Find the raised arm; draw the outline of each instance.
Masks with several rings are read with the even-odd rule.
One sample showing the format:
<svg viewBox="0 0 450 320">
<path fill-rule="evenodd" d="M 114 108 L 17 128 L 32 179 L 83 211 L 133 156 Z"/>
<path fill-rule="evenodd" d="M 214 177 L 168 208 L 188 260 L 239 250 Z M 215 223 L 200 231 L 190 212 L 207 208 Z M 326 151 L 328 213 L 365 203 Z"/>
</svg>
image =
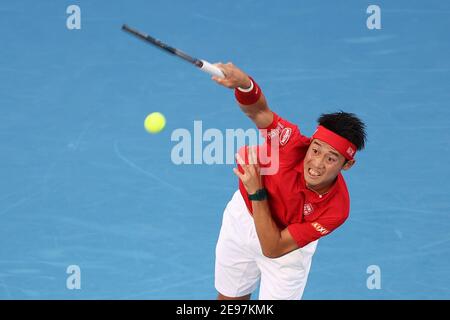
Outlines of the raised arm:
<svg viewBox="0 0 450 320">
<path fill-rule="evenodd" d="M 280 231 L 272 216 L 267 199 L 260 199 L 258 200 L 252 199 L 253 218 L 257 235 L 260 243 L 263 255 L 269 258 L 277 258 L 286 254 L 298 248 L 297 244 L 287 227 Z M 236 155 L 236 160 L 241 166 L 243 171 L 242 173 L 236 168 L 232 169 L 242 182 L 248 194 L 253 195 L 258 191 L 264 190 L 263 181 L 261 177 L 260 168 L 256 161 L 257 157 L 255 148 L 249 149 L 249 160 L 250 164 L 246 164 L 239 154 Z"/>
<path fill-rule="evenodd" d="M 246 74 L 231 63 L 224 64 L 220 63 L 214 64 L 223 71 L 225 78 L 212 77 L 212 79 L 219 84 L 231 89 L 240 90 L 237 94 L 244 97 L 254 95 L 256 90 L 260 90 L 256 83 Z M 242 111 L 255 123 L 258 128 L 266 128 L 273 122 L 273 114 L 270 109 L 262 92 L 256 102 L 252 101 L 249 105 L 241 101 L 237 101 Z M 252 88 L 253 86 L 253 90 L 249 90 Z"/>
</svg>

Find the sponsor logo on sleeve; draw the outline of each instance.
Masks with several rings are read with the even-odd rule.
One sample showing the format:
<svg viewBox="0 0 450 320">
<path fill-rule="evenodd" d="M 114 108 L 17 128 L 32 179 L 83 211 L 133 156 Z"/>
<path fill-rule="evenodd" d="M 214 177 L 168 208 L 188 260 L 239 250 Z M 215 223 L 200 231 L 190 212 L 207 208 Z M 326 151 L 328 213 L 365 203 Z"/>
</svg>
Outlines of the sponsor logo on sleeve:
<svg viewBox="0 0 450 320">
<path fill-rule="evenodd" d="M 280 138 L 280 145 L 284 146 L 289 140 L 290 137 L 292 132 L 292 129 L 288 127 L 286 127 L 281 131 Z"/>
<path fill-rule="evenodd" d="M 274 129 L 270 130 L 270 131 L 267 136 L 268 139 L 272 139 L 279 136 L 279 130 L 277 129 Z"/>
<path fill-rule="evenodd" d="M 321 235 L 325 235 L 329 233 L 329 231 L 327 229 L 317 222 L 314 222 L 310 224 L 317 230 L 315 231 L 318 231 Z"/>
</svg>

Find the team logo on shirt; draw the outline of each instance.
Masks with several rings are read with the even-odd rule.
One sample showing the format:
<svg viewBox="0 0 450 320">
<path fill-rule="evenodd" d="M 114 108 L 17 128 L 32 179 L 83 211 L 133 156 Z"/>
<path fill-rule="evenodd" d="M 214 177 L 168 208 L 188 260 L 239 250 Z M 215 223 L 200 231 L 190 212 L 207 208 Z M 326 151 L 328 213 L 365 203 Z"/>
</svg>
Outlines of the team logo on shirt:
<svg viewBox="0 0 450 320">
<path fill-rule="evenodd" d="M 292 129 L 288 127 L 286 127 L 281 131 L 280 136 L 280 145 L 284 146 L 289 140 L 290 137 L 292 132 Z"/>
<path fill-rule="evenodd" d="M 304 216 L 307 216 L 314 212 L 314 208 L 311 203 L 305 203 L 304 206 Z"/>
<path fill-rule="evenodd" d="M 317 230 L 315 231 L 318 231 L 321 235 L 325 235 L 329 233 L 329 231 L 327 229 L 317 222 L 314 222 L 310 224 Z"/>
</svg>

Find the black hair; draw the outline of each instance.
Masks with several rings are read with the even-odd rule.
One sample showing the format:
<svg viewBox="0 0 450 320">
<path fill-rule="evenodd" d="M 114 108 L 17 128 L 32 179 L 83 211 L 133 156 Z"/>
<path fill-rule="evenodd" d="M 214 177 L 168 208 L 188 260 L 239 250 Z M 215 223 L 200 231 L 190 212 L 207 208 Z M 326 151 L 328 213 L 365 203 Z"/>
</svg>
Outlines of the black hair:
<svg viewBox="0 0 450 320">
<path fill-rule="evenodd" d="M 341 110 L 340 112 L 325 114 L 321 114 L 317 121 L 322 126 L 345 138 L 351 142 L 356 146 L 357 150 L 361 150 L 364 148 L 366 139 L 366 126 L 355 114 L 351 113 L 344 112 Z"/>
</svg>

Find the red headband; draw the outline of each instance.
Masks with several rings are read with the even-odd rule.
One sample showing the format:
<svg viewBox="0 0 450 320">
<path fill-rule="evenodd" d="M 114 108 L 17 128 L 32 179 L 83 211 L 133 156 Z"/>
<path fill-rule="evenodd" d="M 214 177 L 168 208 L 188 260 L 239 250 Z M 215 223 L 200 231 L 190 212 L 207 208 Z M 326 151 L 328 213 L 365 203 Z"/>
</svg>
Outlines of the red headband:
<svg viewBox="0 0 450 320">
<path fill-rule="evenodd" d="M 352 160 L 356 152 L 356 146 L 352 143 L 346 139 L 322 126 L 319 125 L 316 130 L 311 139 L 318 139 L 326 143 L 327 143 L 335 149 L 341 154 L 348 160 Z"/>
</svg>

